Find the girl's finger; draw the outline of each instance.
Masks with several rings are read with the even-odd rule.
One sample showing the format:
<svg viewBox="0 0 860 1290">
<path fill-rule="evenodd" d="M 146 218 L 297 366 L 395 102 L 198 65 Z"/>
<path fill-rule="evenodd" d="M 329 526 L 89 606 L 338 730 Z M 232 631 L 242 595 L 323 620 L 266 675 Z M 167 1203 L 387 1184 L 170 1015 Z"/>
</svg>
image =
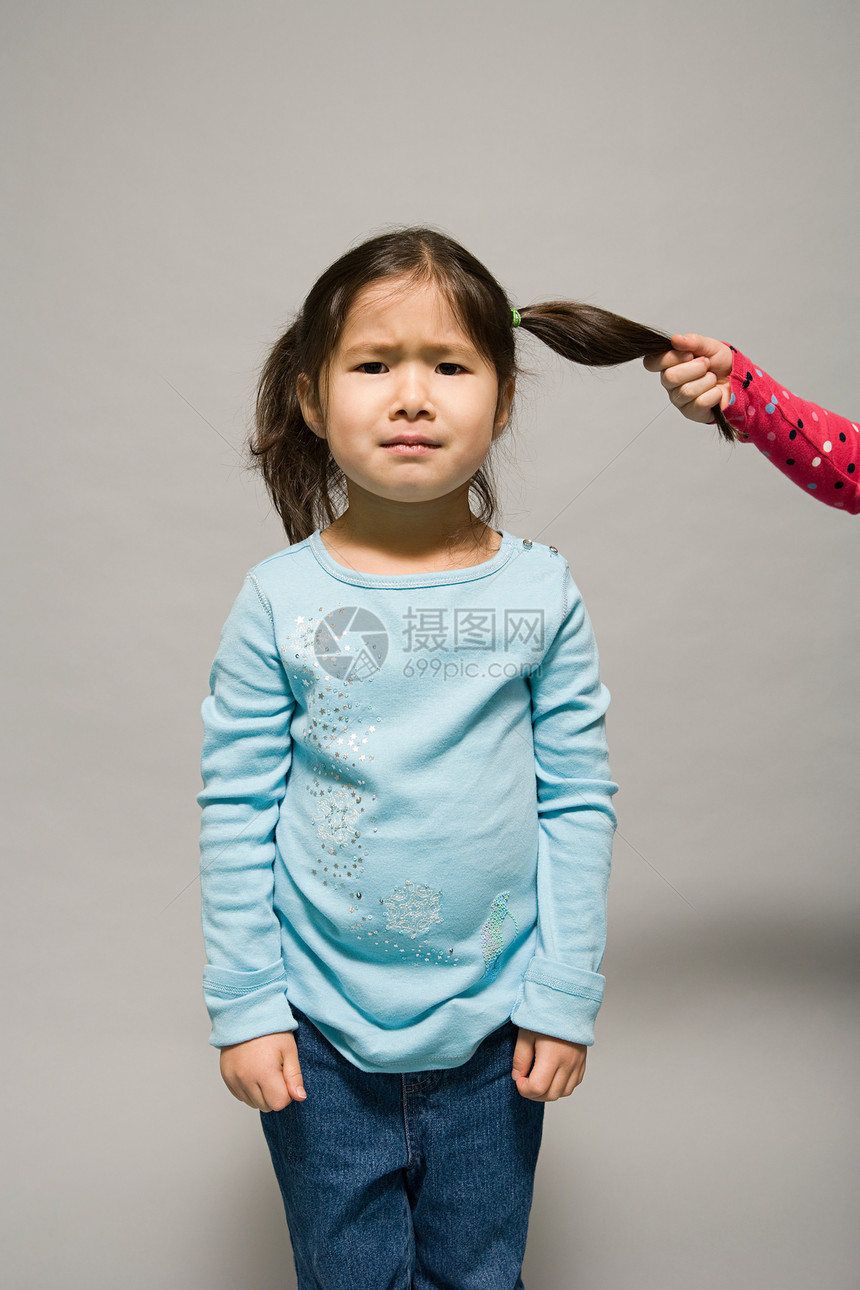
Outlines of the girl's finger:
<svg viewBox="0 0 860 1290">
<path fill-rule="evenodd" d="M 303 1086 L 301 1069 L 297 1059 L 293 1062 L 284 1062 L 283 1077 L 290 1100 L 305 1100 L 306 1092 Z"/>
<path fill-rule="evenodd" d="M 245 1102 L 247 1101 L 247 1097 L 240 1083 L 225 1079 L 224 1081 L 230 1092 L 237 1100 Z"/>
<path fill-rule="evenodd" d="M 709 410 L 721 405 L 722 401 L 723 390 L 719 385 L 715 385 L 714 388 L 709 390 L 698 396 L 695 400 L 696 407 Z"/>
<path fill-rule="evenodd" d="M 690 350 L 697 356 L 716 357 L 724 347 L 723 342 L 711 337 L 706 337 L 693 333 L 686 334 L 675 334 L 670 338 L 674 347 Z"/>
<path fill-rule="evenodd" d="M 665 369 L 661 377 L 661 382 L 666 389 L 670 390 L 686 383 L 703 377 L 709 371 L 708 360 L 704 358 L 697 358 L 690 361 Z"/>
<path fill-rule="evenodd" d="M 691 350 L 694 352 L 698 352 L 705 338 L 696 333 L 675 333 L 670 336 L 671 343 L 677 348 Z"/>
<path fill-rule="evenodd" d="M 585 1072 L 585 1061 L 575 1065 L 569 1072 L 565 1084 L 564 1092 L 561 1096 L 569 1096 L 582 1080 Z"/>
<path fill-rule="evenodd" d="M 517 1040 L 513 1055 L 512 1070 L 512 1076 L 515 1080 L 522 1076 L 527 1076 L 531 1070 L 534 1062 L 535 1048 L 534 1041 L 521 1034 Z"/>
<path fill-rule="evenodd" d="M 569 1072 L 564 1068 L 560 1067 L 556 1072 L 547 1095 L 547 1100 L 557 1100 L 564 1096 L 569 1078 Z"/>
<path fill-rule="evenodd" d="M 273 1110 L 266 1098 L 262 1085 L 258 1083 L 254 1085 L 254 1095 L 253 1099 L 249 1104 L 256 1109 L 267 1112 Z"/>
<path fill-rule="evenodd" d="M 654 372 L 664 371 L 669 367 L 691 359 L 695 356 L 689 351 L 668 350 L 664 354 L 648 356 L 643 359 L 643 364 L 647 370 Z"/>
<path fill-rule="evenodd" d="M 701 379 L 686 382 L 670 390 L 670 399 L 676 406 L 681 407 L 698 399 L 698 397 L 715 388 L 717 379 L 713 373 L 708 372 Z"/>
<path fill-rule="evenodd" d="M 533 1100 L 546 1100 L 552 1084 L 554 1073 L 549 1071 L 538 1057 L 533 1068 L 526 1079 L 522 1077 L 517 1081 L 517 1088 L 521 1095 L 526 1096 Z"/>
</svg>

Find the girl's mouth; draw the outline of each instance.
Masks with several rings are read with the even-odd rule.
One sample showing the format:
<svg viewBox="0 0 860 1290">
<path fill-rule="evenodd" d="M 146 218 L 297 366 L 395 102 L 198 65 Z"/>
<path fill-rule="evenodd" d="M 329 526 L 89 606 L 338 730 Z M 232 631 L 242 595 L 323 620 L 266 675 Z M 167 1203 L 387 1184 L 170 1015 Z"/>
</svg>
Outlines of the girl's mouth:
<svg viewBox="0 0 860 1290">
<path fill-rule="evenodd" d="M 398 441 L 391 443 L 381 445 L 383 449 L 391 453 L 400 454 L 426 454 L 435 451 L 438 446 L 431 444 L 420 442 L 409 442 Z"/>
</svg>

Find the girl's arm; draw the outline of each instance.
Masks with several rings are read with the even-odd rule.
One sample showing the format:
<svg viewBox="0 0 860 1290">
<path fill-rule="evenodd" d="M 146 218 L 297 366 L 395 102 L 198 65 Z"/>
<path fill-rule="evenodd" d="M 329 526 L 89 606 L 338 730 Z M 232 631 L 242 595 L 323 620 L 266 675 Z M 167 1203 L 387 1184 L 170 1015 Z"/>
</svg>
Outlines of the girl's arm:
<svg viewBox="0 0 860 1290">
<path fill-rule="evenodd" d="M 671 399 L 688 419 L 710 423 L 714 406 L 720 405 L 729 423 L 738 431 L 741 442 L 751 442 L 794 483 L 824 503 L 852 514 L 860 513 L 860 433 L 856 423 L 793 395 L 734 347 L 698 334 L 672 335 L 673 349 L 660 357 L 643 360 L 649 370 L 662 372 L 661 380 Z"/>
<path fill-rule="evenodd" d="M 583 601 L 564 560 L 561 624 L 538 669 L 530 676 L 539 832 L 537 881 L 538 931 L 535 953 L 526 970 L 512 1019 L 522 1029 L 587 1046 L 594 1042 L 594 1022 L 602 1000 L 605 980 L 600 972 L 606 937 L 606 903 L 615 820 L 611 799 L 617 788 L 610 775 L 604 725 L 610 694 L 600 681 L 597 648 Z"/>
<path fill-rule="evenodd" d="M 273 908 L 274 835 L 291 759 L 290 721 L 295 706 L 275 641 L 270 605 L 254 573 L 248 573 L 225 623 L 210 677 L 210 693 L 202 704 L 204 735 L 201 769 L 204 787 L 196 798 L 202 809 L 200 851 L 202 922 L 207 961 L 204 971 L 204 998 L 212 1022 L 211 1045 L 221 1048 L 264 1035 L 294 1030 L 296 1025 L 287 1001 L 279 922 Z"/>
</svg>

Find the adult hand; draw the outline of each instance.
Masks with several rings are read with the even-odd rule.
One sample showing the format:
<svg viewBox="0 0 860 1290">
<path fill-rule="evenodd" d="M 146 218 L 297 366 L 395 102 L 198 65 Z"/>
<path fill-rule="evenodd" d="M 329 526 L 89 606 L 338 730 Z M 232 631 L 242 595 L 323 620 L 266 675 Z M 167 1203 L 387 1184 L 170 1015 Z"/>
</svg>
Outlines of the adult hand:
<svg viewBox="0 0 860 1290">
<path fill-rule="evenodd" d="M 512 1076 L 516 1082 L 518 1092 L 526 1098 L 539 1101 L 554 1101 L 561 1097 L 569 1096 L 584 1077 L 587 1052 L 585 1045 L 520 1028 L 514 1052 Z"/>
<path fill-rule="evenodd" d="M 661 382 L 668 393 L 671 401 L 688 419 L 701 423 L 712 423 L 714 407 L 726 408 L 731 397 L 730 376 L 732 365 L 732 352 L 728 346 L 715 339 L 694 334 L 674 334 L 671 338 L 673 349 L 659 356 L 647 357 L 642 361 L 647 370 L 661 373 Z"/>
<path fill-rule="evenodd" d="M 294 1100 L 305 1100 L 306 1094 L 304 1090 L 296 1043 L 292 1031 L 265 1035 L 221 1048 L 220 1067 L 222 1077 L 233 1095 L 239 1100 L 256 1109 L 263 1111 L 280 1110 Z"/>
</svg>

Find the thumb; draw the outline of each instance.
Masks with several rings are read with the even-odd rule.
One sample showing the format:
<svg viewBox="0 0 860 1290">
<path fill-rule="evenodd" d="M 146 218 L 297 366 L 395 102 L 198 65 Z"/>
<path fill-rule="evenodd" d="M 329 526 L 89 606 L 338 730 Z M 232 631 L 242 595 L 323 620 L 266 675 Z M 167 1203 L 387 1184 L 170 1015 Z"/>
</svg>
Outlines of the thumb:
<svg viewBox="0 0 860 1290">
<path fill-rule="evenodd" d="M 671 338 L 674 346 L 684 349 L 694 358 L 703 358 L 707 360 L 709 370 L 716 376 L 718 381 L 726 382 L 731 374 L 733 362 L 732 350 L 725 343 L 710 337 L 703 337 L 694 333 L 676 335 Z"/>
<path fill-rule="evenodd" d="M 293 1100 L 304 1100 L 307 1095 L 302 1083 L 302 1074 L 299 1062 L 297 1057 L 286 1057 L 283 1063 L 282 1070 L 284 1080 L 290 1096 Z"/>
<path fill-rule="evenodd" d="M 675 334 L 671 337 L 673 348 L 678 351 L 688 352 L 694 357 L 700 357 L 711 358 L 716 357 L 723 347 L 722 342 L 712 338 L 693 333 Z"/>
<path fill-rule="evenodd" d="M 516 1080 L 528 1076 L 534 1063 L 535 1047 L 535 1033 L 524 1029 L 520 1028 L 516 1045 L 514 1050 L 513 1061 L 512 1078 Z"/>
</svg>

